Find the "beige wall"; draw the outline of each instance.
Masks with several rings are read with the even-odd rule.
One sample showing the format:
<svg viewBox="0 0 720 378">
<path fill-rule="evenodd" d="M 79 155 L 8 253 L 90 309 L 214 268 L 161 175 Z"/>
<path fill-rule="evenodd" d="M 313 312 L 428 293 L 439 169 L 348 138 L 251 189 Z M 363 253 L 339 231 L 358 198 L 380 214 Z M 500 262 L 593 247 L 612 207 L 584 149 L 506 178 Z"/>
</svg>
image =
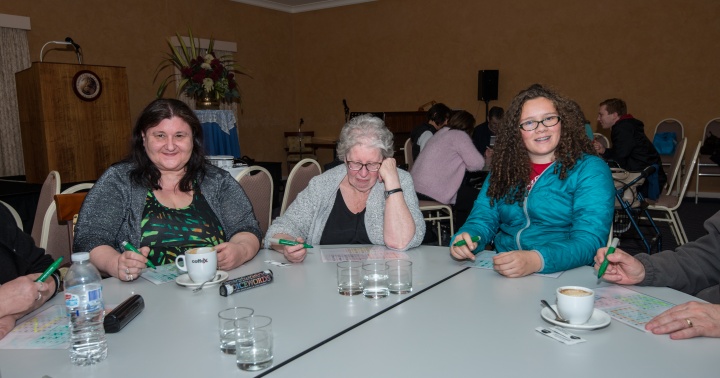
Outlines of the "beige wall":
<svg viewBox="0 0 720 378">
<path fill-rule="evenodd" d="M 44 42 L 70 35 L 84 47 L 86 63 L 127 66 L 130 83 L 131 112 L 133 119 L 154 94 L 153 72 L 166 48 L 163 38 L 191 27 L 198 36 L 238 42 L 238 61 L 252 70 L 254 79 L 240 79 L 245 100 L 239 128 L 242 152 L 260 160 L 283 161 L 282 132 L 296 130 L 299 118 L 305 118 L 304 130 L 314 130 L 317 136 L 335 138 L 343 122 L 342 98 L 346 99 L 352 111 L 390 111 L 413 110 L 431 100 L 442 101 L 454 108 L 464 108 L 482 118 L 485 104 L 477 101 L 477 70 L 500 69 L 500 101 L 490 103 L 506 107 L 513 95 L 534 82 L 549 84 L 579 102 L 589 119 L 595 120 L 598 102 L 611 96 L 626 99 L 630 112 L 645 122 L 649 136 L 659 121 L 670 116 L 684 122 L 690 145 L 695 146 L 707 121 L 720 115 L 718 104 L 720 41 L 720 2 L 709 0 L 609 0 L 491 1 L 469 0 L 386 0 L 312 12 L 288 14 L 223 0 L 198 1 L 182 0 L 150 1 L 105 0 L 49 1 L 2 0 L 0 12 L 31 17 L 30 48 L 33 61 Z M 52 52 L 45 59 L 72 62 L 75 54 Z M 320 154 L 321 160 L 330 160 L 329 150 Z"/>
</svg>

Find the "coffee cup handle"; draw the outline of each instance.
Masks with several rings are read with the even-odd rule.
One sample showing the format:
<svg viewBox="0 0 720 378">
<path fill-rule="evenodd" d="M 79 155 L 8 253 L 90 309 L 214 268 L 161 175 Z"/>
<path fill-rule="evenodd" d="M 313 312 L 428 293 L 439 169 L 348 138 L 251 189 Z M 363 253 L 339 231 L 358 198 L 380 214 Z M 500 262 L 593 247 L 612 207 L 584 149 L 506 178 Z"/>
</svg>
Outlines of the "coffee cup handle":
<svg viewBox="0 0 720 378">
<path fill-rule="evenodd" d="M 187 266 L 185 261 L 185 257 L 184 255 L 180 255 L 176 257 L 175 263 L 179 270 L 180 269 L 182 271 L 187 272 Z M 182 266 L 178 263 L 182 260 Z"/>
</svg>

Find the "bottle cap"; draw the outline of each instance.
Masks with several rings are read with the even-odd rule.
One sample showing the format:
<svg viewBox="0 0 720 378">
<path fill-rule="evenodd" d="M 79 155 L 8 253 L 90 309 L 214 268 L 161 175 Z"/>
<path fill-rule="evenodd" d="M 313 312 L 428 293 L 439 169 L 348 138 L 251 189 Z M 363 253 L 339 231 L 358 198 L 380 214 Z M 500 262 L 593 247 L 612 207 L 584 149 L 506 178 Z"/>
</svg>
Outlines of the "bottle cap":
<svg viewBox="0 0 720 378">
<path fill-rule="evenodd" d="M 72 254 L 71 259 L 74 262 L 80 262 L 84 261 L 89 260 L 89 252 L 78 252 Z"/>
</svg>

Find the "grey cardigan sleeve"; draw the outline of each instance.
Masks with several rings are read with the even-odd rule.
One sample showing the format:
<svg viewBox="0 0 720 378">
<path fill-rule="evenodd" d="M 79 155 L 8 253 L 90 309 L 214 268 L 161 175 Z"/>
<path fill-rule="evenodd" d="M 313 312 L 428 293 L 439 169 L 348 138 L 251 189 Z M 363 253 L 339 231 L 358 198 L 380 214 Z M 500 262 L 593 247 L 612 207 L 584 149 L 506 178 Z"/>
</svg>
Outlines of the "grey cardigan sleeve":
<svg viewBox="0 0 720 378">
<path fill-rule="evenodd" d="M 705 221 L 704 226 L 708 234 L 696 240 L 679 247 L 674 251 L 664 251 L 653 255 L 639 254 L 635 257 L 644 264 L 646 275 L 640 285 L 657 286 L 665 286 L 694 295 L 702 290 L 720 283 L 720 211 Z"/>
<path fill-rule="evenodd" d="M 108 245 L 119 251 L 121 250 L 119 243 L 125 240 L 137 245 L 140 237 L 139 220 L 134 210 L 132 197 L 134 192 L 144 198 L 144 194 L 137 190 L 133 190 L 128 174 L 130 168 L 129 164 L 121 163 L 112 166 L 101 176 L 87 195 L 80 210 L 76 227 L 73 249 L 74 252 L 84 251 L 88 252 L 99 245 Z M 134 227 L 138 227 L 135 233 Z"/>
</svg>

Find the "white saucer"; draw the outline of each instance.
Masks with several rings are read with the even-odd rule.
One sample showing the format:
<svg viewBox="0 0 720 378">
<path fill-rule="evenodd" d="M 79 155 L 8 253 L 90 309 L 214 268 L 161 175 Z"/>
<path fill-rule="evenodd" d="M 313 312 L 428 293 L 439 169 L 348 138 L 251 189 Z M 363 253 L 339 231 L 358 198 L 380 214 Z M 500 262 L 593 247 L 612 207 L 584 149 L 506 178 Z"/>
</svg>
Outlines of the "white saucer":
<svg viewBox="0 0 720 378">
<path fill-rule="evenodd" d="M 575 325 L 559 322 L 555 320 L 555 315 L 547 307 L 543 307 L 541 311 L 541 315 L 543 319 L 551 323 L 564 328 L 587 330 L 592 330 L 605 327 L 611 323 L 611 317 L 607 313 L 599 309 L 595 309 L 590 319 L 584 324 Z M 554 310 L 557 310 L 556 305 L 551 305 Z"/>
<path fill-rule="evenodd" d="M 191 280 L 188 274 L 183 274 L 175 278 L 175 280 L 178 285 L 183 286 L 190 288 L 194 288 L 201 285 L 201 283 L 197 283 Z M 211 281 L 205 284 L 204 288 L 215 286 L 226 280 L 230 276 L 226 271 L 218 270 L 216 274 L 220 275 L 219 279 Z"/>
</svg>

